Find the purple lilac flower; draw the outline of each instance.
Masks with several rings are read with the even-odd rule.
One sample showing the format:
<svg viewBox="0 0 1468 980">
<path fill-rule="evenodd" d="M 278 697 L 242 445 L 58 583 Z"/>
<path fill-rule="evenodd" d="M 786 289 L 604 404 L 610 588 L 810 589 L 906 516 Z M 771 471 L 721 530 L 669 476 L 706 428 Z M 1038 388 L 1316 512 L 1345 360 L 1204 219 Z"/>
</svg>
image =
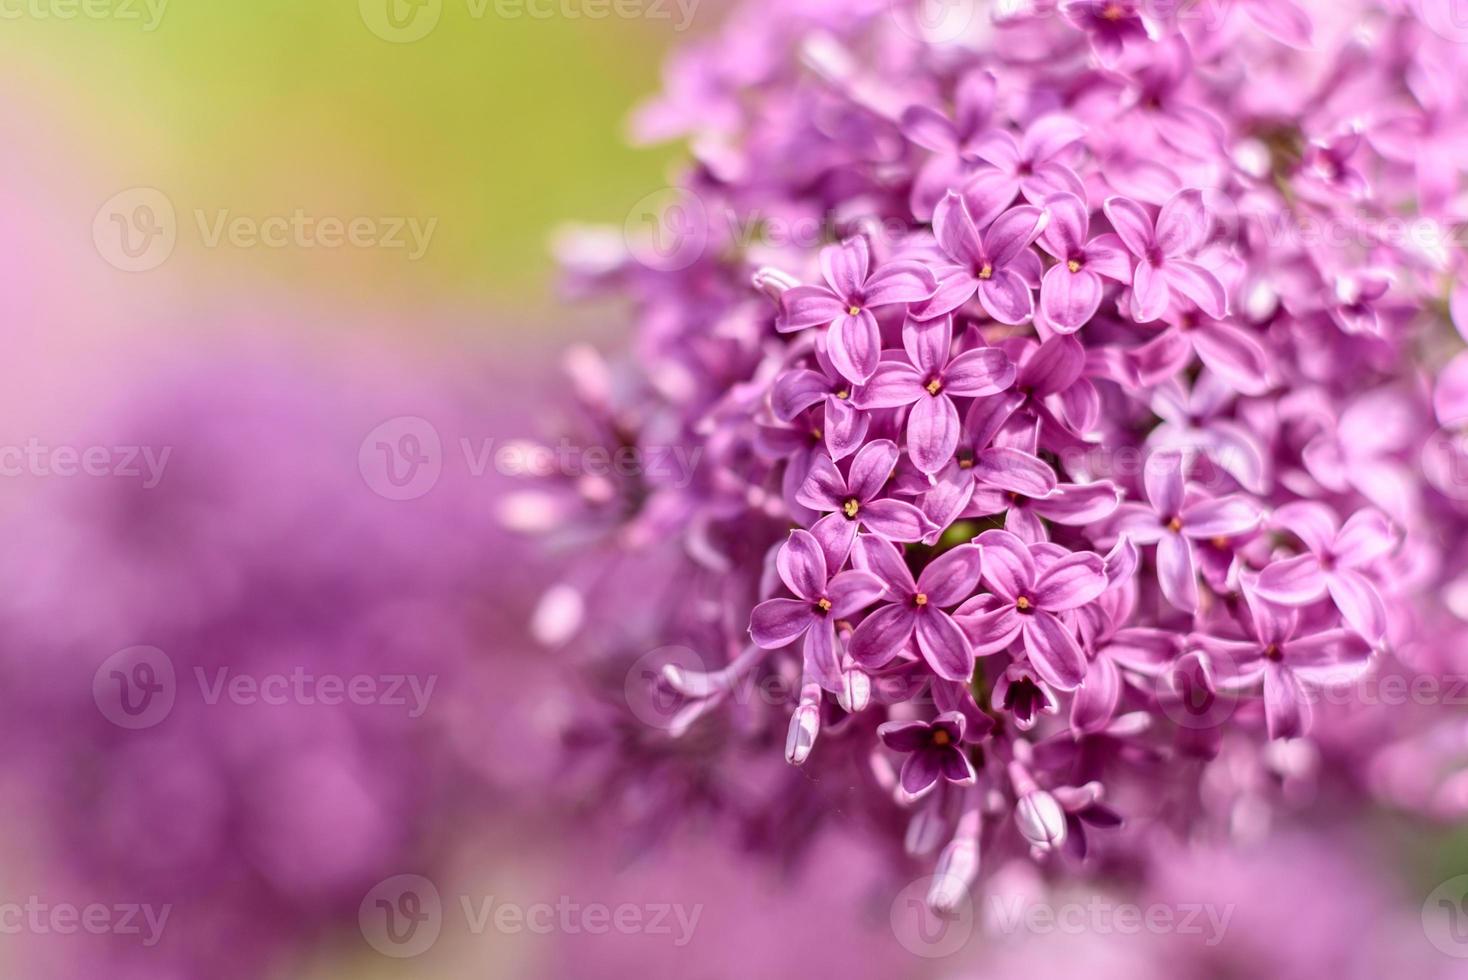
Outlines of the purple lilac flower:
<svg viewBox="0 0 1468 980">
<path fill-rule="evenodd" d="M 886 586 L 888 600 L 862 622 L 851 639 L 851 655 L 862 666 L 879 667 L 886 664 L 914 639 L 923 658 L 938 677 L 965 682 L 972 674 L 974 653 L 965 634 L 945 608 L 956 606 L 971 594 L 980 576 L 980 549 L 970 544 L 952 549 L 930 563 L 915 581 L 895 546 L 874 535 L 859 538 L 855 554 L 856 563 L 873 574 Z"/>
<path fill-rule="evenodd" d="M 797 599 L 770 598 L 755 608 L 751 616 L 750 633 L 756 644 L 767 649 L 780 647 L 804 636 L 803 655 L 817 677 L 830 684 L 829 690 L 839 690 L 840 669 L 834 623 L 872 604 L 885 591 L 882 581 L 869 573 L 853 570 L 830 576 L 822 547 L 813 535 L 803 530 L 795 530 L 777 554 L 777 568 L 781 579 Z"/>
<path fill-rule="evenodd" d="M 1170 452 L 1156 455 L 1149 460 L 1145 475 L 1145 487 L 1148 504 L 1126 504 L 1117 515 L 1118 529 L 1139 545 L 1157 545 L 1158 584 L 1169 602 L 1183 611 L 1195 611 L 1199 600 L 1195 543 L 1199 539 L 1227 538 L 1250 530 L 1259 524 L 1262 514 L 1245 497 L 1238 495 L 1210 498 L 1185 485 L 1182 453 Z"/>
<path fill-rule="evenodd" d="M 908 320 L 903 327 L 903 343 L 908 362 L 885 361 L 856 394 L 856 404 L 863 409 L 909 407 L 906 431 L 909 455 L 921 472 L 932 474 L 945 467 L 958 447 L 960 424 L 954 397 L 992 396 L 1012 385 L 1017 372 L 1003 351 L 996 348 L 971 349 L 951 357 L 953 325 L 950 314 L 926 321 Z"/>
<path fill-rule="evenodd" d="M 1096 599 L 1107 586 L 1102 558 L 1091 553 L 1075 553 L 1041 565 L 1032 552 L 1032 546 L 1007 531 L 992 530 L 980 535 L 976 541 L 983 555 L 984 578 L 993 593 L 981 607 L 959 610 L 977 654 L 994 653 L 1022 639 L 1025 654 L 1042 678 L 1059 690 L 1074 690 L 1085 677 L 1085 655 L 1064 615 Z"/>
<path fill-rule="evenodd" d="M 783 293 L 781 329 L 791 331 L 828 323 L 827 350 L 834 366 L 847 380 L 864 383 L 877 368 L 881 347 L 880 330 L 871 308 L 920 302 L 931 298 L 937 285 L 931 270 L 912 261 L 891 261 L 871 273 L 869 248 L 865 238 L 857 237 L 822 250 L 819 261 L 826 286 L 796 286 Z"/>
<path fill-rule="evenodd" d="M 987 314 L 1001 323 L 1020 324 L 1034 315 L 1034 301 L 1030 283 L 1037 273 L 1040 264 L 1028 247 L 1045 226 L 1046 212 L 1031 206 L 1015 207 L 998 215 L 981 235 L 962 195 L 950 192 L 936 207 L 933 221 L 939 247 L 951 264 L 942 271 L 935 294 L 914 314 L 928 320 L 954 311 L 976 295 Z"/>
<path fill-rule="evenodd" d="M 1299 706 L 1324 677 L 1378 671 L 1461 673 L 1468 616 L 1467 368 L 1468 268 L 1447 234 L 1462 224 L 1466 49 L 1433 33 L 1409 3 L 1239 3 L 1214 23 L 1126 1 L 1024 5 L 939 42 L 909 12 L 746 0 L 724 34 L 699 46 L 701 66 L 657 105 L 666 129 L 689 133 L 692 161 L 680 183 L 709 206 L 761 222 L 815 217 L 821 240 L 720 241 L 682 271 L 654 270 L 587 235 L 573 282 L 629 299 L 637 329 L 631 354 L 576 405 L 584 427 L 638 446 L 677 445 L 701 452 L 698 480 L 552 481 L 536 508 L 560 516 L 576 576 L 621 599 L 591 613 L 566 655 L 608 665 L 608 634 L 637 651 L 697 645 L 705 667 L 652 671 L 681 702 L 664 741 L 625 737 L 626 718 L 601 719 L 601 763 L 648 835 L 695 807 L 784 860 L 856 813 L 882 846 L 943 870 L 927 900 L 949 912 L 1020 859 L 1048 880 L 1103 867 L 1155 873 L 1161 841 L 1258 834 L 1317 794 L 1350 806 L 1377 799 L 1434 816 L 1468 812 L 1459 713 L 1364 704 Z M 793 641 L 767 650 L 748 641 L 751 613 L 778 597 L 812 623 L 811 599 L 787 599 L 777 556 L 793 528 L 816 540 L 830 581 L 855 569 L 881 580 L 885 591 L 832 623 L 831 655 L 813 663 Z M 974 783 L 938 779 L 915 801 L 878 729 L 955 713 L 964 719 Z M 733 696 L 743 683 L 776 682 L 790 696 L 775 706 Z M 748 803 L 728 786 L 757 781 L 780 792 Z M 783 744 L 795 778 L 769 779 Z"/>
<path fill-rule="evenodd" d="M 931 791 L 940 778 L 957 786 L 971 786 L 977 781 L 977 774 L 963 747 L 967 734 L 965 716 L 958 712 L 945 712 L 932 721 L 888 722 L 879 727 L 878 736 L 886 747 L 905 756 L 899 778 L 903 790 L 912 798 L 916 799 Z"/>
</svg>

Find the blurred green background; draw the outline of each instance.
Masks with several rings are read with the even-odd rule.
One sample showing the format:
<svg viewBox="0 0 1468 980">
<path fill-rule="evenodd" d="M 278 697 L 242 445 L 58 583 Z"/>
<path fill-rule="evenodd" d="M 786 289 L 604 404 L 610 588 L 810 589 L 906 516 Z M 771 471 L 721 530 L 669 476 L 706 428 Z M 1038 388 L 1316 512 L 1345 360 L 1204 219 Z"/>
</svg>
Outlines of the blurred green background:
<svg viewBox="0 0 1468 980">
<path fill-rule="evenodd" d="M 80 266 L 84 288 L 201 291 L 285 285 L 371 307 L 543 307 L 548 299 L 548 229 L 567 219 L 620 223 L 635 201 L 661 186 L 672 149 L 637 150 L 623 138 L 627 111 L 656 88 L 661 54 L 682 35 L 677 7 L 635 18 L 591 18 L 595 5 L 544 0 L 528 9 L 500 0 L 435 0 L 418 10 L 411 0 L 170 0 L 86 0 L 108 16 L 88 16 L 71 0 L 10 0 L 0 17 L 0 54 L 12 93 L 32 93 L 20 140 L 43 156 L 62 236 L 85 235 L 100 204 L 131 187 L 156 187 L 169 196 L 179 213 L 179 245 L 166 264 L 143 275 L 122 273 L 94 260 Z M 405 216 L 438 221 L 427 253 L 415 262 L 400 251 L 366 248 L 209 248 L 194 219 L 198 211 L 262 218 L 298 209 L 313 217 Z M 439 18 L 425 37 L 407 44 L 384 39 L 368 24 L 391 4 L 399 21 Z M 690 30 L 707 29 L 717 12 L 711 3 L 697 5 Z"/>
</svg>

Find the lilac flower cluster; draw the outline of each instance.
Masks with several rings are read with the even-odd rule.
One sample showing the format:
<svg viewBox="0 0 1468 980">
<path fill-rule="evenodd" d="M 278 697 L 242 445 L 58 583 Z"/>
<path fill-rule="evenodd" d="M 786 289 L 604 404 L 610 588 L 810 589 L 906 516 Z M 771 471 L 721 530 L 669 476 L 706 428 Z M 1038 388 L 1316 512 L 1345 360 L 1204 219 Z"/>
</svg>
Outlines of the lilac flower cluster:
<svg viewBox="0 0 1468 980">
<path fill-rule="evenodd" d="M 633 478 L 620 485 L 551 484 L 516 502 L 518 511 L 598 536 L 576 567 L 590 654 L 688 643 L 708 670 L 670 663 L 659 681 L 680 703 L 663 741 L 698 745 L 703 772 L 741 765 L 787 723 L 786 752 L 816 797 L 857 785 L 870 812 L 902 811 L 907 855 L 938 862 L 932 905 L 951 905 L 978 875 L 981 853 L 1025 852 L 1044 864 L 1073 865 L 1098 849 L 1118 855 L 1158 825 L 1190 834 L 1256 791 L 1240 774 L 1272 766 L 1311 736 L 1346 745 L 1344 780 L 1358 783 L 1394 730 L 1380 711 L 1319 708 L 1322 695 L 1406 658 L 1425 670 L 1442 639 L 1424 624 L 1453 617 L 1439 591 L 1467 571 L 1460 448 L 1449 427 L 1468 419 L 1468 366 L 1449 314 L 1468 332 L 1468 306 L 1453 229 L 1465 220 L 1461 148 L 1466 50 L 1389 0 L 1301 6 L 1289 0 L 1227 5 L 1205 22 L 1184 6 L 1093 0 L 1006 5 L 940 37 L 903 3 L 751 2 L 737 9 L 727 30 L 673 61 L 667 94 L 636 117 L 642 136 L 688 135 L 696 160 L 678 184 L 678 261 L 649 263 L 643 243 L 584 234 L 565 243 L 577 286 L 631 297 L 639 326 L 634 357 L 618 369 L 577 354 L 578 402 L 596 428 L 634 445 L 680 439 L 703 452 L 691 487 Z M 770 675 L 789 678 L 789 697 L 773 711 L 737 696 L 740 686 Z M 675 750 L 639 739 L 628 778 L 666 776 Z M 822 242 L 757 233 L 780 226 L 833 228 Z"/>
</svg>

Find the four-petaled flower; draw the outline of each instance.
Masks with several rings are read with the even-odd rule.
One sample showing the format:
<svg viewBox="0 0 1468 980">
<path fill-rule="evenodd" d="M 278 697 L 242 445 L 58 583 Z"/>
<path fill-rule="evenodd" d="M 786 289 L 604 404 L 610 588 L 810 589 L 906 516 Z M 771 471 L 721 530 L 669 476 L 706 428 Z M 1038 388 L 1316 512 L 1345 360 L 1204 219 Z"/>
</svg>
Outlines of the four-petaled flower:
<svg viewBox="0 0 1468 980">
<path fill-rule="evenodd" d="M 1127 503 L 1118 510 L 1117 529 L 1139 545 L 1157 545 L 1157 577 L 1163 594 L 1172 605 L 1185 612 L 1196 612 L 1199 600 L 1194 541 L 1226 539 L 1254 530 L 1264 516 L 1257 507 L 1241 494 L 1210 498 L 1184 484 L 1184 455 L 1174 450 L 1151 455 L 1144 468 L 1144 488 L 1149 504 Z"/>
<path fill-rule="evenodd" d="M 1080 685 L 1086 674 L 1086 657 L 1065 615 L 1094 601 L 1108 586 L 1102 557 L 1090 552 L 1067 553 L 1051 545 L 1030 546 L 1010 532 L 990 529 L 974 540 L 982 555 L 983 579 L 993 593 L 970 600 L 956 613 L 978 656 L 997 653 L 1021 638 L 1026 657 L 1043 680 L 1057 690 L 1071 691 Z"/>
<path fill-rule="evenodd" d="M 783 292 L 780 301 L 782 314 L 778 326 L 783 333 L 828 323 L 827 351 L 834 366 L 846 378 L 857 383 L 865 382 L 877 368 L 882 347 L 879 326 L 872 308 L 915 303 L 930 299 L 938 285 L 932 272 L 918 261 L 890 260 L 874 272 L 869 272 L 870 256 L 866 238 L 859 236 L 821 250 L 820 263 L 826 286 L 798 285 Z"/>
<path fill-rule="evenodd" d="M 922 473 L 938 473 L 953 457 L 959 441 L 960 419 L 952 397 L 976 397 L 996 394 L 1014 384 L 1016 369 L 1002 349 L 988 347 L 973 349 L 952 357 L 952 318 L 947 315 L 926 321 L 907 320 L 903 328 L 903 340 L 908 362 L 884 361 L 866 384 L 854 396 L 858 409 L 874 409 L 910 406 L 906 430 L 909 456 Z"/>
<path fill-rule="evenodd" d="M 1261 571 L 1256 590 L 1267 600 L 1291 606 L 1305 605 L 1329 595 L 1347 624 L 1372 643 L 1381 642 L 1387 630 L 1386 609 L 1375 585 L 1361 570 L 1394 550 L 1397 541 L 1390 521 L 1374 507 L 1357 511 L 1341 526 L 1332 510 L 1315 502 L 1297 502 L 1277 509 L 1272 523 L 1296 535 L 1309 551 L 1305 554 L 1275 562 Z"/>
<path fill-rule="evenodd" d="M 846 478 L 829 458 L 818 456 L 813 459 L 807 479 L 796 495 L 798 503 L 827 515 L 816 522 L 810 530 L 825 551 L 828 561 L 838 567 L 846 562 L 860 527 L 891 541 L 912 542 L 921 540 L 928 529 L 928 521 L 914 504 L 879 496 L 898 462 L 899 450 L 892 440 L 874 440 L 852 457 Z"/>
<path fill-rule="evenodd" d="M 1058 332 L 1073 333 L 1091 319 L 1099 308 L 1103 293 L 1102 276 L 1124 284 L 1133 281 L 1131 262 L 1120 238 L 1112 233 L 1089 238 L 1089 209 L 1081 198 L 1069 193 L 1053 195 L 1043 203 L 1052 218 L 1037 240 L 1040 247 L 1057 260 L 1057 264 L 1045 273 L 1041 287 L 1041 311 Z"/>
<path fill-rule="evenodd" d="M 1351 629 L 1332 629 L 1298 637 L 1300 619 L 1299 610 L 1269 602 L 1246 584 L 1243 590 L 1249 615 L 1242 617 L 1250 638 L 1237 640 L 1204 634 L 1194 636 L 1192 642 L 1212 659 L 1218 674 L 1217 685 L 1221 690 L 1238 692 L 1256 689 L 1262 680 L 1267 727 L 1270 738 L 1300 737 L 1308 732 L 1312 718 L 1310 689 L 1348 684 L 1360 678 L 1369 666 L 1371 648 Z"/>
<path fill-rule="evenodd" d="M 756 645 L 768 649 L 783 647 L 804 635 L 803 655 L 808 668 L 826 689 L 834 693 L 841 691 L 840 668 L 835 629 L 836 621 L 852 616 L 877 600 L 883 592 L 883 583 L 871 574 L 858 570 L 847 570 L 830 578 L 825 557 L 814 537 L 807 531 L 796 529 L 778 551 L 776 561 L 778 575 L 797 599 L 773 598 L 756 605 L 751 615 L 750 634 Z"/>
<path fill-rule="evenodd" d="M 915 637 L 919 652 L 930 668 L 943 679 L 968 682 L 973 672 L 974 652 L 962 629 L 945 609 L 959 604 L 973 593 L 981 575 L 980 548 L 964 544 L 940 555 L 925 567 L 916 581 L 896 546 L 875 536 L 865 535 L 858 540 L 854 555 L 855 564 L 877 576 L 886 585 L 885 603 L 866 617 L 853 634 L 849 648 L 852 658 L 863 667 L 877 669 L 887 664 Z"/>
<path fill-rule="evenodd" d="M 1163 207 L 1155 223 L 1141 205 L 1127 198 L 1113 196 L 1104 202 L 1103 209 L 1127 249 L 1138 259 L 1132 280 L 1131 315 L 1137 322 L 1148 322 L 1158 319 L 1166 312 L 1175 292 L 1189 299 L 1211 318 L 1221 319 L 1229 313 L 1226 290 L 1212 271 L 1188 259 L 1206 242 L 1211 226 L 1211 220 L 1204 205 L 1201 189 L 1184 189 L 1172 197 Z"/>
<path fill-rule="evenodd" d="M 940 714 L 932 721 L 894 721 L 885 723 L 878 728 L 879 738 L 889 749 L 906 755 L 900 770 L 899 783 L 911 800 L 926 795 L 940 778 L 959 786 L 973 785 L 977 779 L 976 771 L 963 746 L 965 740 L 975 741 L 987 734 L 987 730 L 978 734 L 968 732 L 965 716 L 957 710 Z"/>
<path fill-rule="evenodd" d="M 951 191 L 935 208 L 934 229 L 940 251 L 954 264 L 941 273 L 935 294 L 912 313 L 920 319 L 932 319 L 957 309 L 976 295 L 988 315 L 1003 324 L 1021 324 L 1034 314 L 1034 300 L 1031 289 L 1038 281 L 1041 266 L 1037 255 L 1028 248 L 1045 226 L 1046 212 L 1031 206 L 1015 207 L 998 216 L 981 235 L 962 196 Z"/>
</svg>

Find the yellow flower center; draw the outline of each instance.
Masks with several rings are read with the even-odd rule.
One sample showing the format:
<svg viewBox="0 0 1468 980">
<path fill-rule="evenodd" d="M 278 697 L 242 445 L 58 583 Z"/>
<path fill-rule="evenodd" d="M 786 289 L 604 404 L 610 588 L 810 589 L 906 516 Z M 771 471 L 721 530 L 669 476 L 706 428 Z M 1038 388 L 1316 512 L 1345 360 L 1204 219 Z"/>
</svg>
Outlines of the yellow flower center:
<svg viewBox="0 0 1468 980">
<path fill-rule="evenodd" d="M 846 400 L 850 398 L 850 391 L 847 389 L 841 389 L 834 394 L 840 400 Z"/>
<path fill-rule="evenodd" d="M 858 514 L 860 507 L 859 501 L 853 498 L 848 500 L 843 504 L 842 511 L 848 519 L 854 519 Z"/>
<path fill-rule="evenodd" d="M 990 280 L 993 275 L 993 269 L 992 265 L 985 263 L 978 272 L 978 278 L 981 280 Z"/>
<path fill-rule="evenodd" d="M 948 732 L 944 729 L 936 729 L 932 735 L 932 743 L 936 746 L 945 746 L 951 743 L 951 738 Z"/>
<path fill-rule="evenodd" d="M 941 391 L 942 387 L 941 380 L 935 378 L 932 380 L 925 386 L 930 395 L 936 396 Z"/>
<path fill-rule="evenodd" d="M 848 314 L 852 316 L 857 316 L 861 311 L 860 307 L 853 305 L 848 308 Z"/>
<path fill-rule="evenodd" d="M 1078 273 L 1082 267 L 1081 263 L 1077 259 L 1072 259 L 1067 262 L 1067 269 L 1072 273 Z"/>
<path fill-rule="evenodd" d="M 829 599 L 822 597 L 817 601 L 816 605 L 822 613 L 829 612 L 832 608 L 832 604 Z"/>
<path fill-rule="evenodd" d="M 1174 533 L 1180 533 L 1182 529 L 1183 525 L 1180 517 L 1175 516 L 1168 522 L 1167 526 L 1170 531 Z"/>
<path fill-rule="evenodd" d="M 1029 598 L 1024 596 L 1019 596 L 1016 601 L 1016 607 L 1022 611 L 1028 610 L 1032 608 L 1032 604 Z"/>
<path fill-rule="evenodd" d="M 920 607 L 927 605 L 928 600 L 927 596 L 923 593 L 917 593 L 914 597 L 914 604 Z"/>
<path fill-rule="evenodd" d="M 1110 3 L 1101 11 L 1101 18 L 1111 21 L 1120 21 L 1125 15 L 1125 11 L 1120 4 L 1114 3 Z"/>
</svg>

